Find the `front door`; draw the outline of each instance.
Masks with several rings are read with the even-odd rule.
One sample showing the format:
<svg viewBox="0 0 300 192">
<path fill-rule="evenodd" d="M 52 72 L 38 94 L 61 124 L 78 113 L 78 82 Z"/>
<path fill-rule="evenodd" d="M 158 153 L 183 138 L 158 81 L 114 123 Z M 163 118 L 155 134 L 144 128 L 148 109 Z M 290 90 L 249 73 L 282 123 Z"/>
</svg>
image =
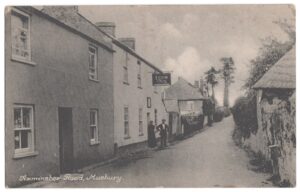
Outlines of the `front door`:
<svg viewBox="0 0 300 192">
<path fill-rule="evenodd" d="M 60 107 L 58 108 L 59 124 L 59 140 L 60 160 L 60 171 L 62 174 L 65 173 L 69 173 L 73 171 L 73 137 L 72 116 L 72 108 L 68 108 Z"/>
</svg>

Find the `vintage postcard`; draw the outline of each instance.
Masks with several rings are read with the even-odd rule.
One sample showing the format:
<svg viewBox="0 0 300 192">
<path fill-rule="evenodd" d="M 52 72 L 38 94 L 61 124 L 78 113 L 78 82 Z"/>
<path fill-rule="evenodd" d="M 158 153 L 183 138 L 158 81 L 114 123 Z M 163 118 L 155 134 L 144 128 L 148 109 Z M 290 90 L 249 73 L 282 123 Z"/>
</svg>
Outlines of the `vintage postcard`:
<svg viewBox="0 0 300 192">
<path fill-rule="evenodd" d="M 5 6 L 5 186 L 11 188 L 84 188 L 165 187 L 169 188 L 246 187 L 296 187 L 296 62 L 295 49 L 296 35 L 295 22 L 296 8 L 290 4 L 272 5 L 127 5 Z"/>
</svg>

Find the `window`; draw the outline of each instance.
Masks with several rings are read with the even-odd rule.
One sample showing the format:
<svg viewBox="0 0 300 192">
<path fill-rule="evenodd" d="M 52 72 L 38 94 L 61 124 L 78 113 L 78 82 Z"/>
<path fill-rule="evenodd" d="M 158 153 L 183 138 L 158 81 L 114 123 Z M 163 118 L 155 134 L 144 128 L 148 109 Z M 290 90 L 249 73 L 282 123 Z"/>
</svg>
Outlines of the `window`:
<svg viewBox="0 0 300 192">
<path fill-rule="evenodd" d="M 11 29 L 12 53 L 12 57 L 16 59 L 29 61 L 31 60 L 30 39 L 30 22 L 29 15 L 15 9 L 12 10 L 11 19 Z"/>
<path fill-rule="evenodd" d="M 139 135 L 142 136 L 143 134 L 143 118 L 142 120 L 143 116 L 142 118 L 143 110 L 142 108 L 139 108 Z"/>
<path fill-rule="evenodd" d="M 192 101 L 187 101 L 187 110 L 192 111 L 193 111 L 194 107 L 194 102 Z"/>
<path fill-rule="evenodd" d="M 127 51 L 125 54 L 125 65 L 123 67 L 123 80 L 124 84 L 129 84 L 128 71 L 128 63 L 129 59 Z"/>
<path fill-rule="evenodd" d="M 138 66 L 138 71 L 137 78 L 138 84 L 138 88 L 142 88 L 141 75 L 141 65 L 140 61 L 137 62 Z"/>
<path fill-rule="evenodd" d="M 98 111 L 95 109 L 91 109 L 90 112 L 90 144 L 97 144 L 99 143 L 98 130 Z"/>
<path fill-rule="evenodd" d="M 151 108 L 151 104 L 152 106 L 151 101 L 151 97 L 147 97 L 147 108 Z"/>
<path fill-rule="evenodd" d="M 93 80 L 97 80 L 98 79 L 97 68 L 97 48 L 93 46 L 90 45 L 89 48 L 89 78 Z"/>
<path fill-rule="evenodd" d="M 29 105 L 15 105 L 14 108 L 14 142 L 15 154 L 26 154 L 34 152 L 34 135 L 33 114 L 33 107 Z"/>
<path fill-rule="evenodd" d="M 130 137 L 129 132 L 129 109 L 128 107 L 124 107 L 124 132 L 125 138 L 129 138 Z"/>
</svg>

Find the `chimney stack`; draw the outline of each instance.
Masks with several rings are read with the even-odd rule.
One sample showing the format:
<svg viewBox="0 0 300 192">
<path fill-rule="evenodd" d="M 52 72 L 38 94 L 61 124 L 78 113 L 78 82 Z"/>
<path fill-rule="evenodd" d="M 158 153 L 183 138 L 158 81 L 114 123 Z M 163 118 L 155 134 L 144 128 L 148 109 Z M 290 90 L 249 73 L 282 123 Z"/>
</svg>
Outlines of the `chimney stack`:
<svg viewBox="0 0 300 192">
<path fill-rule="evenodd" d="M 62 17 L 65 15 L 67 15 L 71 13 L 78 13 L 78 6 L 43 6 L 42 12 L 43 12 L 51 16 L 55 16 Z"/>
<path fill-rule="evenodd" d="M 134 50 L 135 50 L 135 38 L 119 38 L 119 41 L 128 47 Z"/>
<path fill-rule="evenodd" d="M 114 37 L 115 37 L 115 30 L 116 26 L 114 22 L 97 22 L 95 25 L 100 29 L 106 33 Z"/>
</svg>

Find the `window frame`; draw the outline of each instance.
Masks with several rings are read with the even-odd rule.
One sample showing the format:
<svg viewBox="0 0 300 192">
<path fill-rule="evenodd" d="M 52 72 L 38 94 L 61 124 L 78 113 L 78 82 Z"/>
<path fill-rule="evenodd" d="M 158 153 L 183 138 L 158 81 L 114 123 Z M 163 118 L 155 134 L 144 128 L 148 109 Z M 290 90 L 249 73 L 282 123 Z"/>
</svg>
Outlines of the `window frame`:
<svg viewBox="0 0 300 192">
<path fill-rule="evenodd" d="M 99 116 L 98 109 L 93 108 L 89 110 L 89 125 L 90 141 L 90 145 L 95 145 L 100 143 L 99 136 Z M 94 118 L 95 120 L 95 124 L 91 124 L 91 113 L 94 112 L 95 116 Z M 93 127 L 95 128 L 93 128 L 95 132 L 92 134 L 94 134 L 94 138 L 92 138 L 91 128 Z"/>
<path fill-rule="evenodd" d="M 139 136 L 143 136 L 144 134 L 143 119 L 143 108 L 141 107 L 139 107 L 138 112 L 138 120 L 139 132 Z"/>
<path fill-rule="evenodd" d="M 128 106 L 124 106 L 124 111 L 123 109 L 124 115 L 124 139 L 128 139 L 130 138 L 130 134 L 129 121 L 130 123 L 129 118 L 129 108 Z M 127 112 L 127 119 L 126 116 L 126 110 Z M 126 127 L 126 123 L 127 125 L 127 130 Z"/>
<path fill-rule="evenodd" d="M 20 132 L 25 131 L 29 131 L 31 132 L 31 136 L 30 140 L 28 137 L 28 146 L 27 148 L 23 148 L 21 147 L 22 139 L 22 135 L 21 137 L 19 136 L 20 142 L 19 140 L 19 144 L 20 148 L 16 149 L 14 143 L 14 158 L 27 157 L 25 156 L 37 155 L 37 152 L 35 152 L 35 133 L 34 114 L 34 107 L 33 105 L 19 104 L 14 104 L 13 107 L 13 130 L 14 142 L 15 140 L 15 132 L 18 131 Z M 30 121 L 30 126 L 29 128 L 25 127 L 23 127 L 23 109 L 25 108 L 30 109 L 30 118 L 29 123 Z M 15 115 L 15 109 L 19 109 L 17 108 L 21 109 L 20 111 L 21 117 L 20 115 L 21 121 L 21 127 L 15 127 L 15 120 L 16 122 Z"/>
<path fill-rule="evenodd" d="M 142 89 L 142 77 L 141 79 L 142 69 L 141 63 L 138 59 L 137 63 L 138 67 L 137 80 L 137 84 L 138 88 Z"/>
<path fill-rule="evenodd" d="M 129 85 L 129 78 L 128 65 L 129 59 L 128 52 L 125 52 L 125 64 L 123 66 L 123 83 Z"/>
<path fill-rule="evenodd" d="M 88 74 L 89 72 L 89 79 L 94 81 L 98 81 L 98 50 L 97 46 L 93 45 L 94 44 L 89 44 L 88 50 L 89 56 L 89 62 L 88 60 L 89 64 L 88 69 L 89 69 Z M 93 73 L 90 72 L 91 67 L 90 66 L 91 56 L 93 55 L 94 57 L 94 68 L 93 68 L 95 72 Z M 89 50 L 92 49 L 94 50 L 94 53 Z M 95 77 L 92 77 L 93 76 Z"/>
<path fill-rule="evenodd" d="M 11 59 L 23 63 L 27 64 L 36 65 L 36 63 L 32 62 L 32 58 L 31 41 L 31 17 L 29 14 L 17 9 L 13 8 L 12 7 L 11 13 L 11 17 L 10 21 L 11 27 L 10 25 L 11 33 Z M 28 57 L 24 57 L 16 54 L 15 55 L 13 50 L 15 49 L 12 38 L 12 33 L 14 29 L 17 26 L 13 26 L 12 23 L 12 17 L 19 17 L 19 18 L 23 17 L 27 19 L 28 25 L 28 29 L 23 28 L 22 27 L 23 31 L 25 29 L 27 34 L 27 50 L 24 50 L 28 53 Z"/>
</svg>

